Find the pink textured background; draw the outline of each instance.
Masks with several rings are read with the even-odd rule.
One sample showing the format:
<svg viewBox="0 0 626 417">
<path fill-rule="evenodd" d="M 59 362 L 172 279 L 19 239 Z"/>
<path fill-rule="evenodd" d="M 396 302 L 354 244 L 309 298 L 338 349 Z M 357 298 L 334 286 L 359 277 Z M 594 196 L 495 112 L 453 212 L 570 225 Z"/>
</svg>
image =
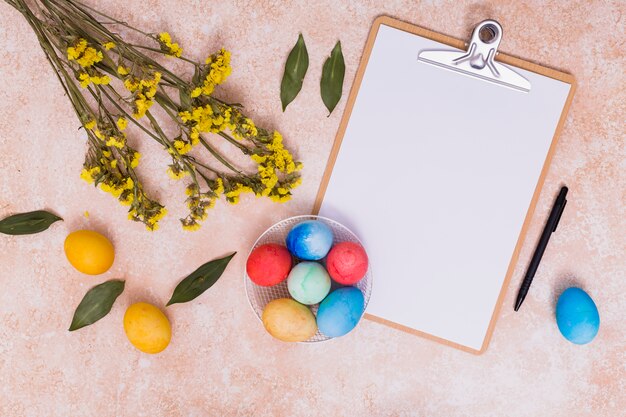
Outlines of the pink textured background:
<svg viewBox="0 0 626 417">
<path fill-rule="evenodd" d="M 624 3 L 619 1 L 540 2 L 536 1 L 296 1 L 225 2 L 189 0 L 88 0 L 146 31 L 169 30 L 190 57 L 200 58 L 222 46 L 233 51 L 234 74 L 217 94 L 243 103 L 259 124 L 279 129 L 305 164 L 304 183 L 291 203 L 278 205 L 252 198 L 233 208 L 220 203 L 197 234 L 183 233 L 176 218 L 183 215 L 182 185 L 169 180 L 164 169 L 166 155 L 138 134 L 133 139 L 145 156 L 138 172 L 171 210 L 158 232 L 152 234 L 126 219 L 125 208 L 79 179 L 85 146 L 77 121 L 29 27 L 18 13 L 0 1 L 0 216 L 47 207 L 66 219 L 41 235 L 0 238 L 0 416 L 486 416 L 619 416 L 626 410 L 626 258 L 626 201 Z M 267 227 L 285 217 L 310 211 L 370 26 L 383 13 L 466 40 L 474 24 L 486 18 L 496 18 L 504 27 L 503 51 L 575 74 L 579 86 L 489 349 L 483 356 L 474 356 L 364 320 L 349 337 L 317 345 L 282 344 L 266 334 L 248 306 L 241 278 L 246 253 L 255 238 Z M 233 250 L 240 251 L 219 283 L 194 302 L 166 308 L 174 329 L 170 348 L 155 357 L 140 353 L 127 342 L 122 327 L 123 312 L 130 303 L 143 300 L 163 306 L 177 282 L 203 262 Z M 574 346 L 560 337 L 552 314 L 557 295 L 572 284 L 583 286 L 598 303 L 602 324 L 596 340 L 587 346 Z M 110 236 L 118 251 L 113 269 L 98 278 L 81 275 L 68 264 L 63 253 L 64 236 L 78 228 L 93 228 Z M 563 181 L 571 188 L 568 205 L 521 313 L 512 313 L 513 298 L 556 190 Z M 66 331 L 74 309 L 87 289 L 110 278 L 126 278 L 127 286 L 107 318 L 74 334 Z M 311 62 L 302 92 L 283 115 L 278 94 L 284 59 L 301 31 L 306 39 Z M 344 98 L 329 119 L 319 96 L 320 66 L 338 38 L 342 41 L 347 67 Z"/>
</svg>

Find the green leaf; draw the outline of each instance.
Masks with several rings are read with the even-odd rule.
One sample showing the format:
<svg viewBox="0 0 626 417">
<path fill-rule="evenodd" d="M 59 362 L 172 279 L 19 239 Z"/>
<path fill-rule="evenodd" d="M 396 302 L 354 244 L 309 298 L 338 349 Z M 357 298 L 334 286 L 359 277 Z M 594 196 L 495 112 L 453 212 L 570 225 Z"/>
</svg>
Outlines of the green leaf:
<svg viewBox="0 0 626 417">
<path fill-rule="evenodd" d="M 341 44 L 339 40 L 332 51 L 330 56 L 325 62 L 323 66 L 321 81 L 320 83 L 322 100 L 329 111 L 329 117 L 341 98 L 345 71 L 345 65 L 343 55 L 341 49 Z"/>
<path fill-rule="evenodd" d="M 180 89 L 179 95 L 180 105 L 181 109 L 190 109 L 191 107 L 191 97 L 190 93 L 183 89 Z"/>
<path fill-rule="evenodd" d="M 194 70 L 194 74 L 192 78 L 192 85 L 197 87 L 198 86 L 200 82 L 201 74 L 199 67 L 196 65 L 195 64 Z"/>
<path fill-rule="evenodd" d="M 300 34 L 296 43 L 289 55 L 287 59 L 282 80 L 280 94 L 283 112 L 284 112 L 289 103 L 293 101 L 300 91 L 302 87 L 303 81 L 309 65 L 309 59 L 307 49 L 302 34 Z"/>
<path fill-rule="evenodd" d="M 69 331 L 73 331 L 92 324 L 98 321 L 109 313 L 116 299 L 124 291 L 125 281 L 121 280 L 111 280 L 98 285 L 92 288 L 87 292 L 75 311 Z"/>
<path fill-rule="evenodd" d="M 9 235 L 22 235 L 39 233 L 49 228 L 49 226 L 55 222 L 63 219 L 49 212 L 40 210 L 41 211 L 35 211 L 13 215 L 6 218 L 0 221 L 0 232 Z"/>
<path fill-rule="evenodd" d="M 190 301 L 194 299 L 203 293 L 216 283 L 224 271 L 231 259 L 235 256 L 236 252 L 226 257 L 210 261 L 201 266 L 177 285 L 171 298 L 168 302 L 166 306 L 178 303 L 182 303 Z"/>
</svg>

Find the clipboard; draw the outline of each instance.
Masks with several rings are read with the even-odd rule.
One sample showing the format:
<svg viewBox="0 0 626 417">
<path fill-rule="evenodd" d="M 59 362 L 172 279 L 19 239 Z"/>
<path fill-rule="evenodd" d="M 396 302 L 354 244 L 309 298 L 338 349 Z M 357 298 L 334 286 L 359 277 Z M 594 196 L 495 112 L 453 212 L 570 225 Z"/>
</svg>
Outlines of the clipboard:
<svg viewBox="0 0 626 417">
<path fill-rule="evenodd" d="M 364 318 L 478 355 L 487 349 L 531 219 L 576 87 L 571 75 L 498 52 L 503 28 L 494 20 L 485 21 L 475 28 L 470 44 L 384 15 L 374 20 L 314 205 L 313 213 L 338 220 L 355 231 L 368 249 L 374 278 L 372 296 Z"/>
</svg>

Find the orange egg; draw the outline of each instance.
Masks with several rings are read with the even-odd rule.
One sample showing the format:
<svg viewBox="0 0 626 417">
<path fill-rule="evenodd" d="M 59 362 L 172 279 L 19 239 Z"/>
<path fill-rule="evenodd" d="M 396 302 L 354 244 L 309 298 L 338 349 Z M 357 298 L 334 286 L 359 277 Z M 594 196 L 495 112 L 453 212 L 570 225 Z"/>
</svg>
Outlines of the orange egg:
<svg viewBox="0 0 626 417">
<path fill-rule="evenodd" d="M 67 237 L 64 244 L 64 250 L 67 258 L 72 265 L 80 272 L 91 275 L 97 275 L 106 272 L 112 265 L 114 261 L 114 248 L 111 242 L 104 236 L 97 232 L 89 230 L 80 230 L 70 233 Z"/>
<path fill-rule="evenodd" d="M 265 328 L 269 334 L 278 339 L 287 342 L 299 342 L 307 340 L 317 333 L 317 326 L 315 318 L 309 308 L 289 298 L 280 298 L 272 301 L 266 305 L 262 315 L 262 320 Z"/>
<path fill-rule="evenodd" d="M 125 313 L 123 323 L 125 332 L 131 344 L 144 353 L 154 354 L 161 352 L 169 345 L 171 338 L 171 326 L 165 314 L 157 307 L 148 303 L 141 302 L 130 305 Z"/>
</svg>

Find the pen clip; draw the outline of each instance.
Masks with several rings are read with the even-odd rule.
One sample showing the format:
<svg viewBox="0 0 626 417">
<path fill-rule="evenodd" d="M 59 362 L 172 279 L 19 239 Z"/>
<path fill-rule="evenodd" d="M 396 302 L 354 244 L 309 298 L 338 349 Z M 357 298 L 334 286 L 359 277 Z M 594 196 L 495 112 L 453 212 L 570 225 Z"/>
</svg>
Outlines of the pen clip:
<svg viewBox="0 0 626 417">
<path fill-rule="evenodd" d="M 552 232 L 555 232 L 559 223 L 565 207 L 567 203 L 567 199 L 566 201 L 565 199 L 561 207 Z"/>
</svg>

